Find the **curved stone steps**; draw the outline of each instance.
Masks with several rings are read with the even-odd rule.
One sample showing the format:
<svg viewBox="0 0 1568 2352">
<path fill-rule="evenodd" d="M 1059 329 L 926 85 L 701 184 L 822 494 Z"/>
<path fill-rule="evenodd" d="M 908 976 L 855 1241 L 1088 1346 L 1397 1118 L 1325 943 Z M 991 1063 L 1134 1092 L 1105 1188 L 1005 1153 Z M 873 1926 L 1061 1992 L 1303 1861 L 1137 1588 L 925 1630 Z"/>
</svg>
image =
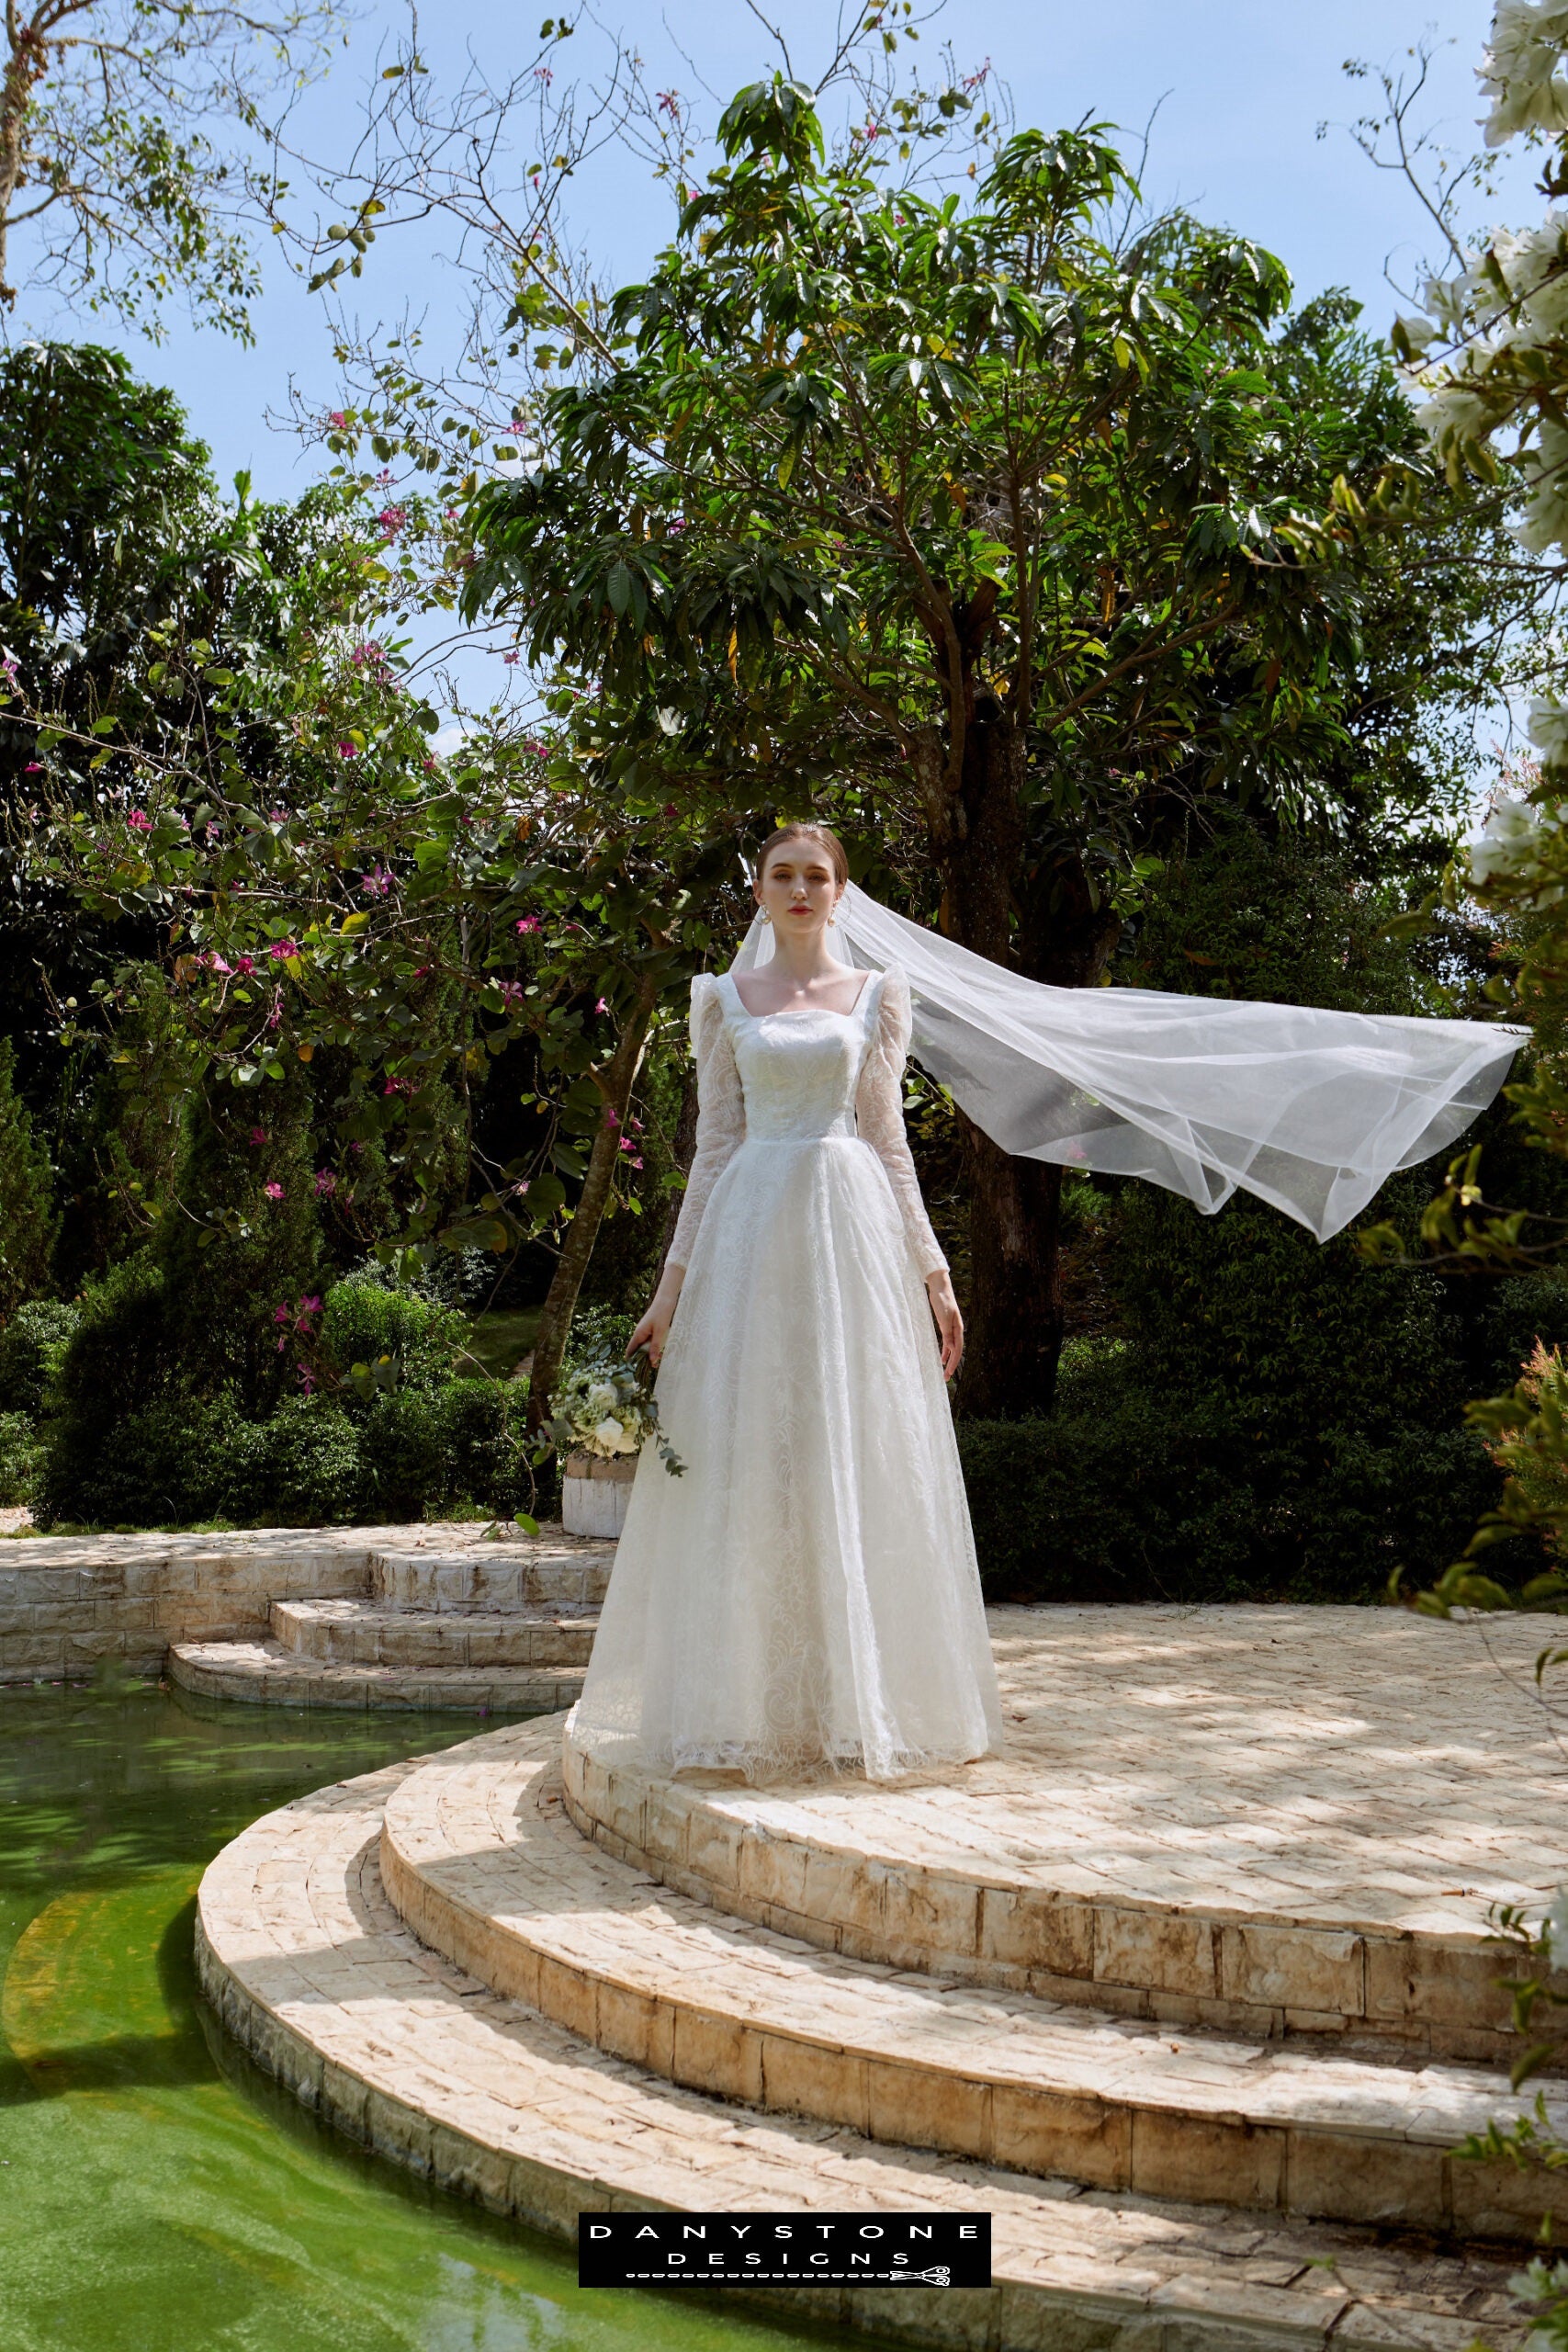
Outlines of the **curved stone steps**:
<svg viewBox="0 0 1568 2352">
<path fill-rule="evenodd" d="M 782 1790 L 746 1788 L 733 1776 L 657 1777 L 566 1747 L 566 1803 L 579 1827 L 615 1855 L 699 1901 L 846 1954 L 1163 2020 L 1253 2033 L 1373 2034 L 1440 2057 L 1508 2064 L 1517 2053 L 1499 1950 L 1485 1928 L 1489 1904 L 1543 1908 L 1568 1871 L 1551 1731 L 1527 1699 L 1539 1637 L 1526 1618 L 1497 1625 L 1436 1624 L 1402 1611 L 1312 1607 L 989 1610 L 1008 1724 L 1008 1753 L 936 1778 L 871 1789 L 857 1779 Z"/>
<path fill-rule="evenodd" d="M 566 1708 L 581 1693 L 581 1667 L 408 1666 L 331 1663 L 302 1656 L 270 1640 L 180 1643 L 169 1649 L 166 1671 L 175 1684 L 199 1695 L 247 1703 L 310 1708 L 367 1708 L 469 1713 L 478 1715 L 540 1713 Z"/>
<path fill-rule="evenodd" d="M 549 1536 L 507 1544 L 477 1544 L 469 1546 L 381 1548 L 370 1562 L 371 1598 L 390 1609 L 437 1612 L 482 1611 L 513 1611 L 530 1608 L 599 1607 L 604 1597 L 616 1548 L 613 1542 L 567 1536 L 552 1530 Z"/>
<path fill-rule="evenodd" d="M 532 1607 L 509 1611 L 468 1610 L 441 1612 L 388 1609 L 364 1600 L 331 1599 L 274 1602 L 271 1613 L 271 1634 L 283 1649 L 332 1665 L 390 1667 L 404 1671 L 434 1668 L 586 1667 L 597 1623 L 597 1611 Z"/>
<path fill-rule="evenodd" d="M 1482 2329 L 1498 2352 L 1514 2352 L 1524 2332 L 1506 2293 L 1509 2258 L 1382 2243 L 1372 2233 L 1095 2191 L 882 2147 L 848 2131 L 753 2113 L 673 2086 L 593 2048 L 527 2007 L 503 1998 L 423 1947 L 387 1903 L 376 1862 L 381 1814 L 418 1761 L 319 1792 L 254 1824 L 210 1865 L 200 1892 L 197 1952 L 203 1987 L 229 2030 L 308 2106 L 355 2139 L 439 2183 L 570 2242 L 584 2208 L 865 2211 L 984 2207 L 993 2214 L 995 2286 L 990 2290 L 783 2290 L 755 2296 L 782 2316 L 954 2347 L 1032 2346 L 1055 2352 L 1276 2352 L 1332 2345 L 1337 2352 L 1465 2352 Z"/>
<path fill-rule="evenodd" d="M 855 1961 L 718 1914 L 649 1880 L 582 1838 L 560 1808 L 557 1724 L 513 1725 L 431 1759 L 388 1800 L 381 1838 L 382 1878 L 397 1908 L 422 1939 L 452 1961 L 609 2051 L 679 2083 L 758 2107 L 847 2126 L 873 2139 L 1085 2183 L 1335 2220 L 1405 2222 L 1463 2235 L 1529 2240 L 1546 2209 L 1568 2222 L 1568 2177 L 1455 2162 L 1455 2143 L 1527 2104 L 1510 2098 L 1504 2075 L 1453 2064 L 1399 2063 L 1384 2049 L 1272 2042 L 1183 2030 Z"/>
</svg>

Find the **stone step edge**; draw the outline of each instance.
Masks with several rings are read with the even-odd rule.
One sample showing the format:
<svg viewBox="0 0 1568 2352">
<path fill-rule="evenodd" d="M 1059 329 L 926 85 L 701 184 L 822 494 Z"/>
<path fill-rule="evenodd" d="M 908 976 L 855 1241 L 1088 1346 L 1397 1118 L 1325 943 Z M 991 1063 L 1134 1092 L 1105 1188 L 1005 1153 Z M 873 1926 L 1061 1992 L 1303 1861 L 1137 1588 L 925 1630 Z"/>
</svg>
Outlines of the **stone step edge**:
<svg viewBox="0 0 1568 2352">
<path fill-rule="evenodd" d="M 1272 2039 L 1290 2033 L 1374 2035 L 1433 2057 L 1507 2066 L 1518 2053 L 1508 1996 L 1498 1985 L 1507 1955 L 1486 1937 L 1428 1936 L 1375 1926 L 1326 1927 L 1272 1911 L 1248 1914 L 1026 1886 L 977 1870 L 907 1862 L 749 1820 L 715 1791 L 602 1765 L 573 1744 L 570 1721 L 563 1744 L 564 1804 L 576 1827 L 616 1859 L 709 1906 L 846 1955 L 1183 2027 L 1204 2027 Z"/>
<path fill-rule="evenodd" d="M 791 1983 L 792 1954 L 773 1944 L 752 1987 L 724 1984 L 694 1949 L 678 1894 L 668 1899 L 669 1921 L 574 1937 L 581 1891 L 569 1885 L 561 1900 L 567 1933 L 555 1932 L 547 1888 L 553 1839 L 580 1840 L 537 1808 L 558 1788 L 554 1725 L 511 1726 L 445 1752 L 406 1778 L 385 1806 L 379 1849 L 382 1883 L 400 1915 L 430 1949 L 508 1997 L 538 2010 L 601 2049 L 677 2084 L 771 2113 L 792 2114 L 854 2131 L 883 2144 L 923 2148 L 1034 2177 L 1065 2177 L 1087 2187 L 1372 2225 L 1396 2219 L 1442 2233 L 1529 2245 L 1547 2209 L 1568 2222 L 1568 2177 L 1456 2161 L 1455 2143 L 1518 2103 L 1509 2098 L 1505 2079 L 1432 2084 L 1432 2103 L 1451 2111 L 1399 2123 L 1368 2111 L 1417 2077 L 1370 2052 L 1351 2060 L 1365 2078 L 1349 2082 L 1339 2052 L 1300 2059 L 1303 2114 L 1269 2098 L 1266 2076 L 1249 2100 L 1234 2067 L 1221 2095 L 1205 2098 L 1201 2038 L 1187 2055 L 1194 2070 L 1185 2082 L 1161 2081 L 1159 2036 L 1129 2038 L 1111 2079 L 1098 2080 L 1087 2036 L 1128 2023 L 1077 2007 L 1040 2018 L 1032 2042 L 1014 2041 L 1003 2018 L 983 2041 L 943 2046 L 940 2027 L 961 2020 L 961 2007 L 950 2009 L 927 2049 L 896 2021 L 879 2028 L 874 1996 L 855 2016 L 831 2004 L 832 1984 Z M 455 1777 L 474 1778 L 493 1751 L 495 1804 L 481 1805 L 492 1836 L 487 1848 L 470 1808 L 449 1836 L 442 1805 Z M 601 1855 L 608 1906 L 640 1874 Z M 836 1956 L 855 1992 L 872 1990 L 886 1973 Z M 482 1882 L 491 1906 L 443 1881 L 443 1868 Z M 1086 2037 L 1085 2051 L 1052 2052 L 1038 2037 Z M 1335 2066 L 1337 2075 L 1314 2086 L 1312 2068 Z M 1020 1998 L 1025 2032 L 1034 2022 L 1028 1996 Z M 518 1826 L 504 1843 L 496 1820 Z"/>
<path fill-rule="evenodd" d="M 387 1609 L 362 1600 L 273 1600 L 270 1610 L 271 1639 L 296 1657 L 340 1666 L 377 1665 L 417 1673 L 425 1666 L 469 1665 L 510 1671 L 526 1666 L 586 1668 L 597 1623 L 597 1611 L 532 1604 L 513 1611 L 423 1611 Z M 448 1658 L 440 1654 L 477 1642 L 502 1648 L 502 1654 L 488 1658 Z M 391 1655 L 358 1659 L 351 1654 L 360 1643 L 373 1643 Z M 423 1659 L 396 1654 L 421 1644 L 438 1654 Z"/>
<path fill-rule="evenodd" d="M 485 1715 L 500 1712 L 530 1714 L 557 1712 L 570 1706 L 581 1693 L 584 1668 L 536 1667 L 513 1669 L 480 1667 L 397 1669 L 382 1666 L 333 1666 L 282 1649 L 277 1644 L 237 1641 L 175 1645 L 167 1653 L 168 1679 L 194 1694 L 236 1703 L 351 1710 L 383 1708 L 410 1712 L 453 1712 Z"/>
<path fill-rule="evenodd" d="M 1092 2343 L 1107 2351 L 1248 2352 L 1473 2352 L 1477 2320 L 1433 2307 L 1430 2255 L 1316 2227 L 1249 2231 L 1242 2248 L 1255 2272 L 1272 2268 L 1285 2278 L 1217 2277 L 1213 2228 L 1201 2217 L 1145 2199 L 1122 2206 L 1071 2194 L 1063 2208 L 1077 2224 L 1066 2279 L 1045 2277 L 1046 2258 L 1019 2245 L 1017 2182 L 965 2165 L 950 2168 L 955 2206 L 990 2210 L 1000 2224 L 990 2290 L 732 2290 L 736 2301 L 794 2322 L 964 2352 L 1028 2346 L 1048 2352 Z M 612 2178 L 592 2142 L 567 2155 L 571 2127 L 549 2102 L 550 2156 L 505 2146 L 392 2087 L 392 2054 L 372 2019 L 352 2051 L 340 2040 L 333 2052 L 248 1982 L 243 1963 L 225 1951 L 227 1920 L 216 1888 L 254 1840 L 298 1805 L 254 1824 L 218 1856 L 201 1883 L 195 1940 L 200 1988 L 229 2034 L 309 2110 L 373 2154 L 570 2246 L 583 2210 L 713 2211 L 717 2188 L 712 2170 L 690 2162 L 684 2188 L 665 2171 L 660 2197 L 636 2177 L 640 2132 L 629 2128 Z M 724 2210 L 905 2210 L 943 2204 L 927 2164 L 915 2180 L 893 2177 L 883 2151 L 831 2134 L 833 2154 L 887 2175 L 888 2189 L 879 2198 L 846 2187 L 840 2168 L 814 2180 L 803 2157 L 798 2188 L 762 2177 L 759 2159 L 795 2136 L 770 2120 L 750 2132 L 736 2161 L 741 2193 L 724 2195 Z M 1107 2210 L 1113 2238 L 1123 2216 L 1141 2222 L 1177 2269 L 1165 2281 L 1133 2266 L 1123 2274 L 1083 2245 Z M 436 2039 L 435 2004 L 473 2021 L 484 1986 L 459 1975 L 423 1987 L 418 2034 Z M 571 2043 L 572 2036 L 511 2003 L 507 2056 L 516 2070 L 542 2044 Z M 1361 2254 L 1393 2282 L 1393 2293 L 1369 2300 L 1337 2275 L 1337 2264 Z M 1491 2352 L 1523 2352 L 1524 2321 L 1488 2310 Z M 653 2099 L 691 2111 L 693 2098 L 621 2070 L 645 2111 Z M 1470 2256 L 1466 2270 L 1488 2267 L 1472 2290 L 1495 2306 L 1505 2291 L 1507 2264 Z M 374 1804 L 345 1824 L 368 1862 L 377 1834 Z M 378 1939 L 392 1960 L 414 1939 L 380 1928 Z M 355 1938 L 355 1963 L 370 1962 L 374 1922 Z M 423 2083 L 440 2080 L 439 2054 L 418 2069 Z M 395 1783 L 399 1767 L 356 1784 Z M 520 2112 L 545 2111 L 546 2100 L 517 2101 Z M 321 2007 L 304 2005 L 320 2036 Z M 1311 2268 L 1314 2292 L 1297 2287 Z M 1053 2210 L 1032 2197 L 1031 2211 Z"/>
</svg>

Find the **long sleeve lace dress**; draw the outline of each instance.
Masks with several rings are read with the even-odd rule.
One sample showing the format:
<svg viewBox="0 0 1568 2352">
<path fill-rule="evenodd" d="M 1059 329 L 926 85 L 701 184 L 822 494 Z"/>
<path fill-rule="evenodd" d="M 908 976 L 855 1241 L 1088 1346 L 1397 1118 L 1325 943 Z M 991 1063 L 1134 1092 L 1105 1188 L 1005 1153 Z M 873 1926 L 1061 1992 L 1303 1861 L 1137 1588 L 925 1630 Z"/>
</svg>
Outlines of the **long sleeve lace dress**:
<svg viewBox="0 0 1568 2352">
<path fill-rule="evenodd" d="M 628 1756 L 654 1769 L 728 1768 L 767 1781 L 859 1767 L 874 1780 L 998 1750 L 1002 1723 L 964 1494 L 925 1277 L 946 1262 L 927 1218 L 904 1129 L 900 1084 L 911 1024 L 908 981 L 897 967 L 867 977 L 853 1012 L 749 1012 L 728 975 L 693 981 L 691 1031 L 700 1085 L 697 1146 L 670 1257 L 686 1274 L 657 1384 L 661 1420 L 685 1472 L 673 1477 L 651 1448 L 641 1455 L 590 1668 L 568 1737 L 608 1765 Z"/>
</svg>

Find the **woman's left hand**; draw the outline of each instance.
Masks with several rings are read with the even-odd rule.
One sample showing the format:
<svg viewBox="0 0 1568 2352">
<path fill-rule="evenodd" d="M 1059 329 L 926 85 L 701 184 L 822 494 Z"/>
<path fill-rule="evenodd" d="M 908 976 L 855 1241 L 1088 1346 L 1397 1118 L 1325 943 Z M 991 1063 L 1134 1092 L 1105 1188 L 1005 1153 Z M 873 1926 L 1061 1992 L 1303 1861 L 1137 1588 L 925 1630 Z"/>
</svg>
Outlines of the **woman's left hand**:
<svg viewBox="0 0 1568 2352">
<path fill-rule="evenodd" d="M 942 1364 L 944 1379 L 951 1380 L 960 1365 L 964 1349 L 964 1325 L 949 1272 L 942 1268 L 928 1277 L 926 1285 L 931 1306 L 939 1329 L 942 1348 Z"/>
</svg>

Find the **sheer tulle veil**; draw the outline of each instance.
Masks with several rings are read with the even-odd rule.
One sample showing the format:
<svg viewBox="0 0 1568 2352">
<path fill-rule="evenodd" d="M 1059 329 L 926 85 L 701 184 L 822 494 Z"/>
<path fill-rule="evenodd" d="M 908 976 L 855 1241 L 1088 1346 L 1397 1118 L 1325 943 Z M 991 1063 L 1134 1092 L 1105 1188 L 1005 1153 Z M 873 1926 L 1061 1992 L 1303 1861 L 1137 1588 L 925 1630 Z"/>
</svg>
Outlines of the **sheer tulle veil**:
<svg viewBox="0 0 1568 2352">
<path fill-rule="evenodd" d="M 851 883 L 838 904 L 835 953 L 860 968 L 903 967 L 912 992 L 912 1054 L 986 1134 L 1010 1153 L 1103 1172 L 1143 1177 L 1188 1196 L 1202 1213 L 1216 1212 L 1238 1186 L 1265 1199 L 1325 1240 L 1360 1213 L 1390 1175 L 1450 1146 L 1499 1091 L 1525 1030 L 1499 1023 L 1348 1012 L 1277 1003 L 1193 997 L 1112 986 L 1079 989 L 1043 985 L 1012 973 L 893 911 Z M 770 958 L 773 934 L 758 915 L 734 961 L 742 971 Z"/>
</svg>

